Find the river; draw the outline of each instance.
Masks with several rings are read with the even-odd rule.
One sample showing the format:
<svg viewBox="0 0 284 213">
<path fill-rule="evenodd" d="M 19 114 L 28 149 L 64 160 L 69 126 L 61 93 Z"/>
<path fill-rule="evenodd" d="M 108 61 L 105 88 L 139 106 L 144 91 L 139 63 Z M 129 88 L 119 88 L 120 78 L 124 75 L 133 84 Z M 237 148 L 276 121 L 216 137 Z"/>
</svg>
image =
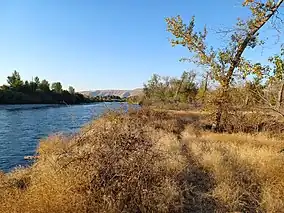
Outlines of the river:
<svg viewBox="0 0 284 213">
<path fill-rule="evenodd" d="M 114 102 L 110 103 L 101 103 L 82 105 L 65 106 L 53 105 L 0 105 L 0 170 L 7 172 L 17 166 L 25 166 L 29 163 L 23 157 L 29 155 L 34 155 L 40 139 L 47 137 L 49 135 L 57 133 L 63 133 L 68 134 L 76 132 L 83 125 L 96 118 L 109 109 L 118 109 L 122 108 L 127 111 L 128 105 L 127 103 L 117 103 Z"/>
</svg>

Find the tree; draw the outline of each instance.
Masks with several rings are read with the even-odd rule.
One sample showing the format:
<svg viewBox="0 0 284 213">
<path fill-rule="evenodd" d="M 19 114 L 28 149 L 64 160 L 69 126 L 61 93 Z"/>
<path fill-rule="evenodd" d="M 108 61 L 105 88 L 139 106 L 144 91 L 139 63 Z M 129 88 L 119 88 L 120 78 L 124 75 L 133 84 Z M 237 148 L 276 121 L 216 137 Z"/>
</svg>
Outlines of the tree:
<svg viewBox="0 0 284 213">
<path fill-rule="evenodd" d="M 61 93 L 62 91 L 62 86 L 60 82 L 54 82 L 51 87 L 53 91 L 58 92 L 56 93 Z"/>
<path fill-rule="evenodd" d="M 30 89 L 33 93 L 34 92 L 37 90 L 37 86 L 38 86 L 34 81 L 30 81 L 29 83 Z"/>
<path fill-rule="evenodd" d="M 151 101 L 174 102 L 181 102 L 188 103 L 193 101 L 194 100 L 197 93 L 197 85 L 195 82 L 195 78 L 196 74 L 193 72 L 183 72 L 183 73 L 180 78 L 171 78 L 167 76 L 165 77 L 154 74 L 148 82 L 147 84 L 144 84 L 144 93 L 147 99 Z"/>
<path fill-rule="evenodd" d="M 196 96 L 197 92 L 197 87 L 195 82 L 196 73 L 192 71 L 190 72 L 188 72 L 184 71 L 181 76 L 181 80 L 178 80 L 177 85 L 178 83 L 177 88 L 175 93 L 174 100 L 177 101 L 177 99 L 181 99 L 185 100 L 183 102 L 188 101 L 189 103 L 191 99 Z"/>
<path fill-rule="evenodd" d="M 171 40 L 172 46 L 180 45 L 185 47 L 193 54 L 191 58 L 181 60 L 186 60 L 205 67 L 209 69 L 211 78 L 212 78 L 219 83 L 221 88 L 219 97 L 216 102 L 216 112 L 215 123 L 217 128 L 219 128 L 223 111 L 226 109 L 229 96 L 228 95 L 230 86 L 233 81 L 235 76 L 240 76 L 245 77 L 252 73 L 261 75 L 262 68 L 257 64 L 253 64 L 242 56 L 244 52 L 247 48 L 253 48 L 263 43 L 259 39 L 259 31 L 277 12 L 284 0 L 268 0 L 264 3 L 260 0 L 245 0 L 242 6 L 250 8 L 251 16 L 247 21 L 238 19 L 235 29 L 228 32 L 230 36 L 230 41 L 224 49 L 217 49 L 206 45 L 206 41 L 208 33 L 205 26 L 203 32 L 196 32 L 194 28 L 195 26 L 195 17 L 193 16 L 188 26 L 182 20 L 181 16 L 166 18 L 167 26 L 167 30 L 173 35 L 173 39 Z"/>
<path fill-rule="evenodd" d="M 148 84 L 144 84 L 144 92 L 147 98 L 154 100 L 164 101 L 166 98 L 166 92 L 168 88 L 169 84 L 169 77 L 161 77 L 160 75 L 154 74 L 153 74 L 151 78 L 147 83 Z"/>
<path fill-rule="evenodd" d="M 36 76 L 34 79 L 34 81 L 37 86 L 39 86 L 40 82 L 39 77 Z"/>
<path fill-rule="evenodd" d="M 12 74 L 12 76 L 8 76 L 7 79 L 7 83 L 9 84 L 10 88 L 18 90 L 23 86 L 23 80 L 22 82 L 21 77 L 19 73 L 18 71 L 17 73 L 16 69 Z"/>
<path fill-rule="evenodd" d="M 22 86 L 22 92 L 27 93 L 31 92 L 32 91 L 31 88 L 30 84 L 27 80 L 23 83 L 25 84 Z"/>
<path fill-rule="evenodd" d="M 38 77 L 36 76 L 33 80 L 32 78 L 32 82 L 31 80 L 29 84 L 30 89 L 32 92 L 36 92 L 36 91 L 39 87 L 40 81 Z"/>
<path fill-rule="evenodd" d="M 284 117 L 283 101 L 284 89 L 284 46 L 281 50 L 281 54 L 277 54 L 272 57 L 269 58 L 269 60 L 272 64 L 274 66 L 268 70 L 271 72 L 268 72 L 267 76 L 264 76 L 268 79 L 267 81 L 264 90 L 251 90 L 256 96 L 262 100 L 262 106 L 261 108 L 267 109 L 277 113 L 282 116 Z"/>
<path fill-rule="evenodd" d="M 39 85 L 39 89 L 45 92 L 49 92 L 50 90 L 50 85 L 48 81 L 44 79 L 44 81 L 43 79 Z"/>
<path fill-rule="evenodd" d="M 75 94 L 75 90 L 74 87 L 70 86 L 69 86 L 68 90 L 70 94 Z"/>
<path fill-rule="evenodd" d="M 144 84 L 144 88 L 143 90 L 146 96 L 146 97 L 150 98 L 151 94 L 152 96 L 154 91 L 158 86 L 158 82 L 159 83 L 161 77 L 159 75 L 155 74 L 153 74 L 151 78 L 147 83 L 148 84 Z"/>
<path fill-rule="evenodd" d="M 199 100 L 203 103 L 204 103 L 206 94 L 208 89 L 208 82 L 209 74 L 207 71 L 203 77 L 203 79 L 197 93 L 198 93 L 197 95 Z"/>
<path fill-rule="evenodd" d="M 277 100 L 277 106 L 276 106 L 279 111 L 282 106 L 283 101 L 284 85 L 284 57 L 283 59 L 284 53 L 284 48 L 281 49 L 281 54 L 279 55 L 275 55 L 275 56 L 270 58 L 269 61 L 273 63 L 274 67 L 273 68 L 272 76 L 270 76 L 270 83 L 277 84 L 278 84 L 280 88 L 279 88 Z"/>
</svg>

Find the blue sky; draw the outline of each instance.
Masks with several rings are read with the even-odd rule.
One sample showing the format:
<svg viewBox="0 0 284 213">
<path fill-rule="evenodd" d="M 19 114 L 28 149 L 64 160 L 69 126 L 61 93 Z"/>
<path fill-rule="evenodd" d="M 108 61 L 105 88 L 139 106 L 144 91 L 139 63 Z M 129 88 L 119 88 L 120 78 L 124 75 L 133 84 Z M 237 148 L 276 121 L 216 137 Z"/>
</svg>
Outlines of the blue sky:
<svg viewBox="0 0 284 213">
<path fill-rule="evenodd" d="M 179 15 L 188 20 L 192 15 L 196 15 L 197 26 L 207 25 L 209 29 L 213 31 L 224 26 L 230 27 L 234 24 L 237 17 L 244 17 L 248 14 L 241 6 L 241 0 L 220 0 L 216 1 L 210 0 L 205 1 L 189 0 L 75 0 L 0 0 L 0 84 L 5 83 L 8 75 L 14 70 L 19 71 L 23 78 L 31 80 L 33 76 L 38 76 L 42 79 L 45 78 L 51 82 L 61 81 L 66 89 L 71 84 L 78 90 L 105 89 L 130 89 L 141 87 L 150 77 L 154 72 L 162 75 L 179 76 L 184 70 L 194 68 L 191 64 L 178 62 L 180 58 L 188 55 L 186 50 L 182 48 L 172 48 L 168 41 L 169 34 L 166 30 L 165 17 Z M 277 50 L 274 46 L 268 45 L 263 54 L 258 48 L 246 54 L 249 58 L 261 61 Z M 217 47 L 221 42 L 220 35 L 213 34 L 209 42 Z M 265 36 L 273 37 L 265 32 Z"/>
</svg>

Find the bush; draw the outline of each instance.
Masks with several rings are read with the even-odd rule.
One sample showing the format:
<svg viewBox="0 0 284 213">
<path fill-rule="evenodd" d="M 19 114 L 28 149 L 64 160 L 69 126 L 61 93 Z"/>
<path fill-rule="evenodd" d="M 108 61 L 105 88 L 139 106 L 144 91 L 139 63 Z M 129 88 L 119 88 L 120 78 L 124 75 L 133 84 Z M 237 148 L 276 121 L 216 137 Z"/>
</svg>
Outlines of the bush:
<svg viewBox="0 0 284 213">
<path fill-rule="evenodd" d="M 83 128 L 79 134 L 72 138 L 68 138 L 61 136 L 54 136 L 40 143 L 38 150 L 40 158 L 30 169 L 21 169 L 6 176 L 12 178 L 16 184 L 5 185 L 1 193 L 0 212 L 134 212 L 172 212 L 179 211 L 182 205 L 182 194 L 177 175 L 184 167 L 186 160 L 180 153 L 181 147 L 176 134 L 182 132 L 182 127 L 176 120 L 171 118 L 164 113 L 152 112 L 148 110 L 141 110 L 137 112 L 133 111 L 128 114 L 124 114 L 111 112 L 100 119 Z"/>
</svg>

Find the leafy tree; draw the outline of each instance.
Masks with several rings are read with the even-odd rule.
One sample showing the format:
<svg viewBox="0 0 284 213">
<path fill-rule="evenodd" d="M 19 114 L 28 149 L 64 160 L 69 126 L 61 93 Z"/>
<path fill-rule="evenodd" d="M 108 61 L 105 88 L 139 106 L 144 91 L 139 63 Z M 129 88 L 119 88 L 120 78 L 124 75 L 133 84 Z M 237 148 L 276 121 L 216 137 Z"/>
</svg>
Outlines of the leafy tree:
<svg viewBox="0 0 284 213">
<path fill-rule="evenodd" d="M 192 100 L 192 98 L 196 96 L 197 92 L 197 87 L 195 82 L 196 73 L 192 72 L 187 72 L 185 71 L 182 73 L 181 80 L 178 81 L 178 83 L 174 99 L 177 100 L 178 96 L 181 96 L 178 98 L 184 100 L 181 102 L 184 102 Z"/>
<path fill-rule="evenodd" d="M 194 100 L 197 93 L 197 85 L 195 82 L 195 73 L 193 72 L 183 72 L 182 77 L 178 78 L 163 77 L 156 74 L 155 73 L 145 86 L 144 84 L 144 93 L 147 99 L 151 101 L 159 101 L 166 102 L 164 101 L 173 102 L 183 102 L 188 103 L 193 101 Z"/>
<path fill-rule="evenodd" d="M 43 79 L 39 85 L 39 89 L 45 92 L 49 92 L 50 90 L 50 85 L 48 81 L 44 79 L 44 81 Z"/>
<path fill-rule="evenodd" d="M 269 58 L 269 60 L 272 64 L 273 67 L 270 68 L 267 76 L 265 76 L 261 79 L 267 78 L 268 79 L 266 83 L 265 88 L 264 90 L 254 90 L 250 89 L 256 96 L 262 100 L 262 108 L 274 111 L 275 112 L 284 117 L 283 101 L 284 89 L 284 48 L 281 49 L 281 54 L 277 54 L 272 57 Z"/>
<path fill-rule="evenodd" d="M 205 67 L 209 69 L 211 77 L 220 84 L 221 87 L 219 95 L 216 100 L 216 115 L 215 120 L 217 128 L 219 127 L 223 111 L 228 107 L 229 89 L 236 75 L 244 77 L 253 73 L 261 76 L 263 70 L 259 64 L 253 64 L 242 56 L 244 52 L 247 48 L 253 48 L 264 43 L 259 40 L 259 31 L 277 12 L 284 0 L 266 0 L 264 3 L 260 0 L 245 0 L 242 5 L 249 8 L 251 15 L 249 19 L 245 20 L 238 19 L 235 29 L 229 32 L 230 40 L 226 47 L 222 49 L 219 48 L 215 49 L 211 46 L 206 45 L 206 41 L 208 33 L 205 26 L 203 32 L 195 32 L 195 17 L 193 16 L 189 24 L 187 26 L 182 19 L 181 16 L 166 18 L 167 26 L 167 30 L 173 35 L 173 39 L 171 40 L 172 46 L 180 45 L 186 47 L 192 55 L 192 57 L 187 59 L 183 59 Z"/>
<path fill-rule="evenodd" d="M 22 82 L 21 77 L 19 73 L 18 71 L 17 73 L 16 69 L 12 74 L 12 75 L 7 77 L 7 83 L 9 84 L 10 88 L 18 90 L 22 88 L 21 87 L 23 86 L 23 80 Z"/>
<path fill-rule="evenodd" d="M 70 94 L 75 94 L 75 90 L 74 87 L 70 86 L 69 86 L 68 90 Z"/>
<path fill-rule="evenodd" d="M 5 85 L 1 85 L 3 86 L 0 86 L 0 90 L 4 90 L 5 91 L 9 90 L 9 86 Z"/>
<path fill-rule="evenodd" d="M 28 93 L 32 91 L 30 84 L 28 81 L 25 81 L 23 86 L 22 87 L 22 92 Z"/>
<path fill-rule="evenodd" d="M 39 77 L 36 76 L 34 79 L 34 81 L 36 84 L 37 85 L 41 84 L 40 83 Z"/>
<path fill-rule="evenodd" d="M 56 93 L 61 93 L 62 91 L 62 84 L 59 82 L 54 82 L 51 87 L 53 91 L 58 92 Z"/>
<path fill-rule="evenodd" d="M 153 74 L 150 80 L 144 86 L 144 92 L 146 96 L 147 97 L 152 99 L 155 100 L 155 99 L 164 101 L 166 97 L 166 95 L 165 93 L 167 89 L 168 83 L 169 85 L 168 79 L 170 78 L 166 77 L 162 77 L 156 74 Z"/>
<path fill-rule="evenodd" d="M 280 87 L 278 93 L 277 104 L 277 108 L 279 111 L 281 107 L 283 102 L 284 84 L 284 48 L 281 49 L 281 53 L 280 55 L 276 55 L 273 57 L 269 58 L 269 61 L 273 63 L 273 65 L 274 65 L 272 74 L 269 79 L 271 84 L 278 84 Z"/>
<path fill-rule="evenodd" d="M 34 92 L 37 90 L 38 85 L 33 81 L 31 81 L 30 83 L 29 81 L 29 86 L 31 91 Z"/>
<path fill-rule="evenodd" d="M 208 89 L 208 81 L 209 75 L 207 72 L 204 77 L 203 75 L 203 79 L 199 88 L 197 94 L 198 99 L 203 103 L 204 103 L 206 94 Z"/>
</svg>

